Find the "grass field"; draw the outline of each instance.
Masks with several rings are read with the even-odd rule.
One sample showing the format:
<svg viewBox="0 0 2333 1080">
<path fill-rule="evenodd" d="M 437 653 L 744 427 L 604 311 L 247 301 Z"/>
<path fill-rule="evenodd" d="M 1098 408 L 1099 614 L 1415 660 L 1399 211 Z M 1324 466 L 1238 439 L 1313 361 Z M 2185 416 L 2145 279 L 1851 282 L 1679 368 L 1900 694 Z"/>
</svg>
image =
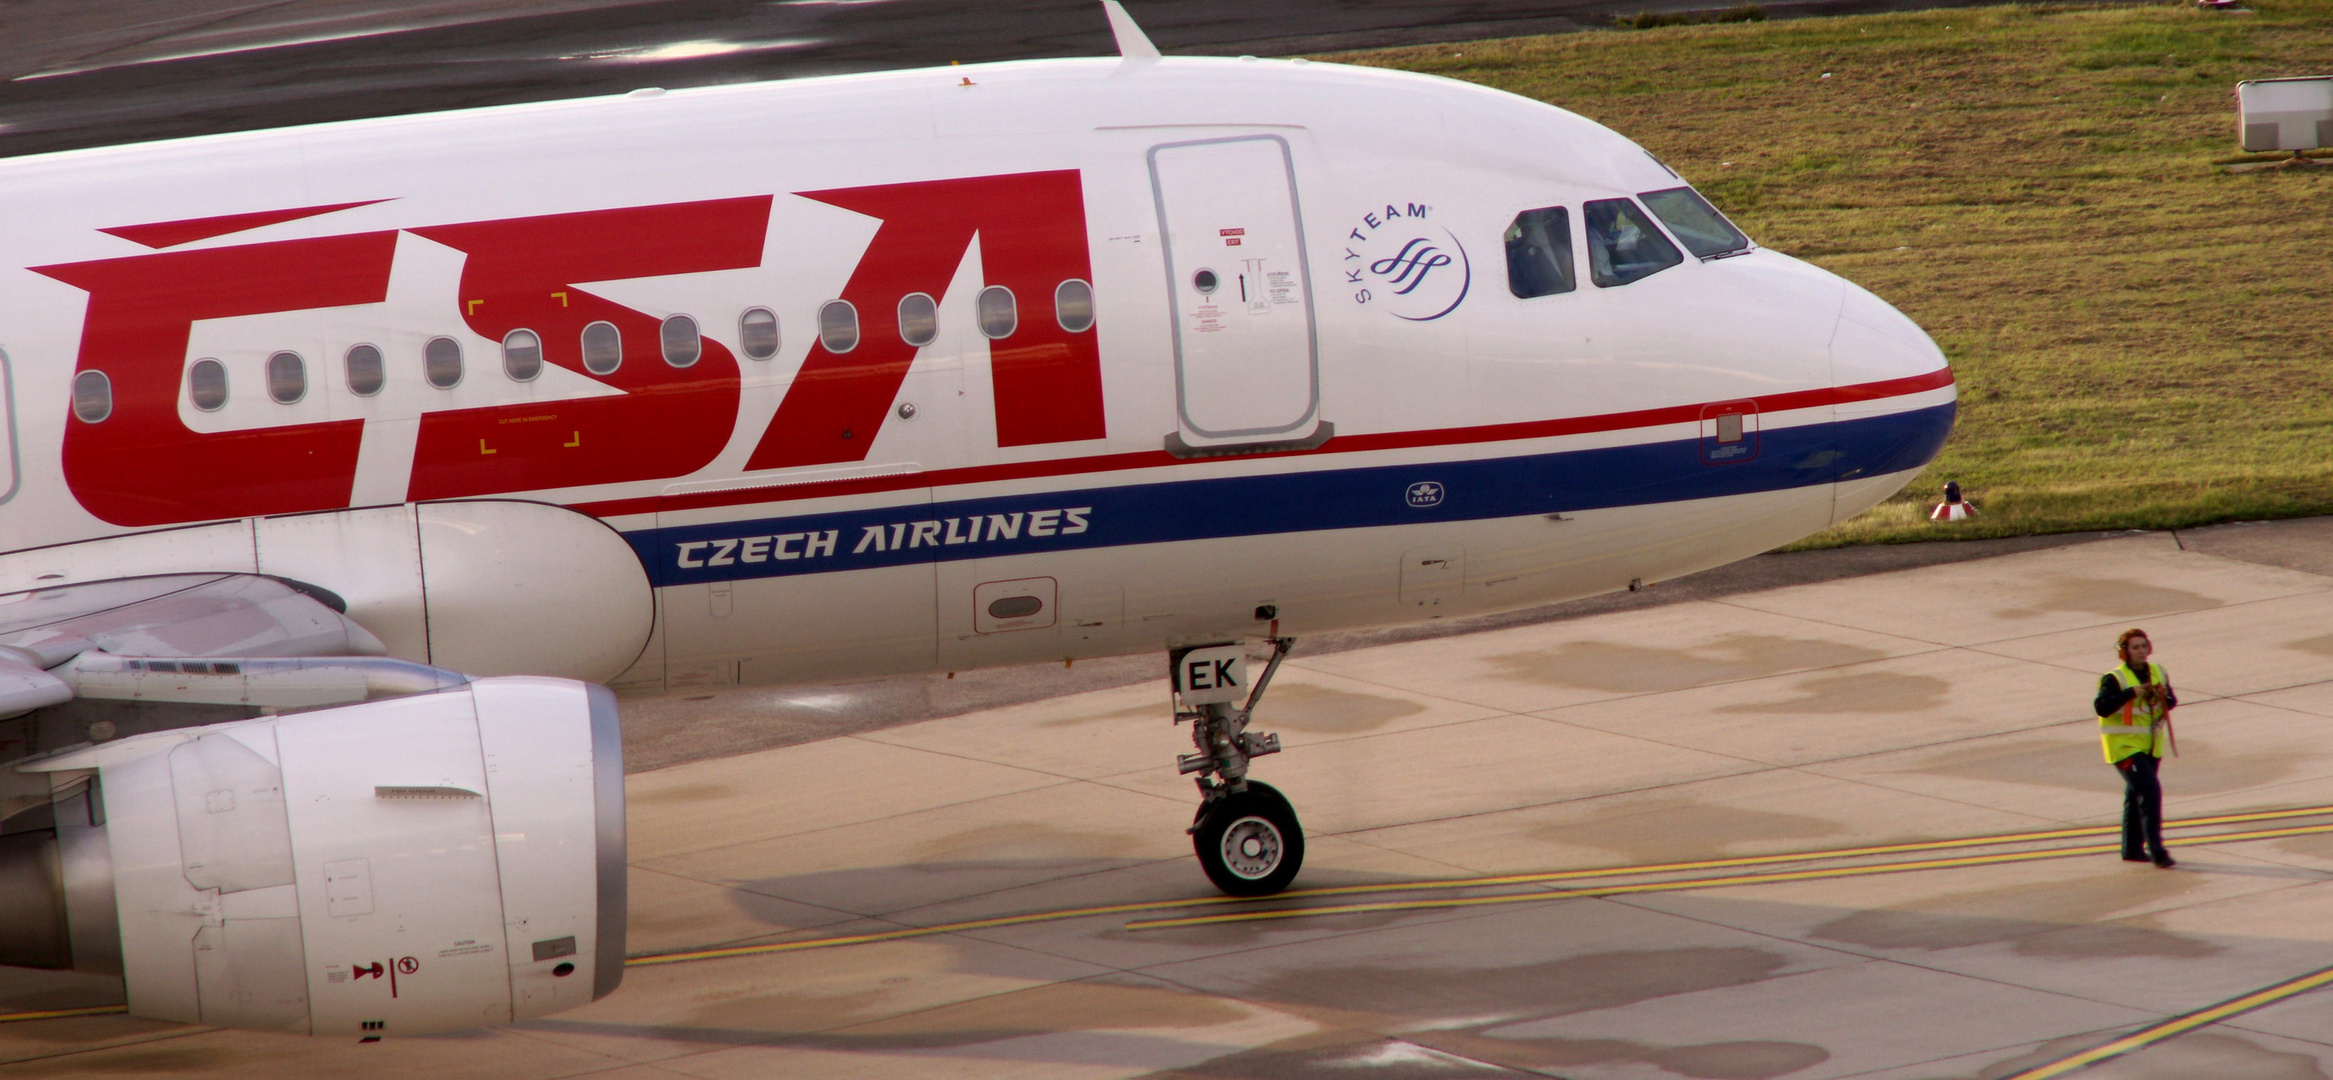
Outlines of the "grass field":
<svg viewBox="0 0 2333 1080">
<path fill-rule="evenodd" d="M 1855 17 L 1623 30 L 1342 55 L 1342 61 L 1406 68 L 1483 83 L 1565 107 L 1627 134 L 1683 173 L 1762 243 L 1842 273 L 1895 304 L 1930 331 L 1954 363 L 1962 400 L 1959 424 L 1939 460 L 1906 494 L 1801 546 L 2199 523 L 2333 513 L 2333 168 L 2231 174 L 2213 163 L 2237 155 L 2232 87 L 2240 79 L 2333 73 L 2333 0 L 2253 0 L 2254 14 L 2197 11 L 2183 3 L 2079 8 L 2017 6 Z M 1946 478 L 1957 478 L 1984 513 L 1972 524 L 1928 525 L 1922 511 Z"/>
</svg>

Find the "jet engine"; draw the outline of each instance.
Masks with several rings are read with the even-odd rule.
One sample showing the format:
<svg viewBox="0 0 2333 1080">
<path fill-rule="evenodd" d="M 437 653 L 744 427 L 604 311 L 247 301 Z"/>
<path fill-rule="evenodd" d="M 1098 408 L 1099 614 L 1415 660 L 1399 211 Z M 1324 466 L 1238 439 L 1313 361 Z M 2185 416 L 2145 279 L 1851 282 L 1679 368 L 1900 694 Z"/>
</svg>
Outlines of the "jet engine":
<svg viewBox="0 0 2333 1080">
<path fill-rule="evenodd" d="M 623 780 L 615 701 L 608 689 L 563 679 L 508 677 L 368 703 L 134 736 L 18 765 L 18 774 L 46 774 L 51 794 L 31 811 L 10 814 L 0 842 L 0 963 L 121 974 L 134 1016 L 256 1030 L 377 1037 L 462 1029 L 532 1018 L 588 1003 L 614 990 L 623 974 L 627 900 Z"/>
</svg>

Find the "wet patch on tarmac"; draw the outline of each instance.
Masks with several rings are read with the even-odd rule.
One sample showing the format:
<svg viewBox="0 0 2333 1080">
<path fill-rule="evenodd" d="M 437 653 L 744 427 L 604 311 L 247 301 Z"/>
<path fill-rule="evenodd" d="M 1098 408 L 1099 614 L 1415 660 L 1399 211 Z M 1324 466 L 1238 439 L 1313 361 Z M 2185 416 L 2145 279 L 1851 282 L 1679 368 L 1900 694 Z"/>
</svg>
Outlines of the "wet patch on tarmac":
<svg viewBox="0 0 2333 1080">
<path fill-rule="evenodd" d="M 1727 635 L 1700 646 L 1678 649 L 1595 641 L 1571 641 L 1554 650 L 1495 655 L 1484 658 L 1506 679 L 1616 693 L 1653 693 L 1768 676 L 1795 670 L 1841 666 L 1884 658 L 1882 651 L 1838 642 L 1747 633 Z"/>
<path fill-rule="evenodd" d="M 12 1079 L 25 1078 L 130 1074 L 135 1075 L 167 1075 L 202 1071 L 257 1070 L 261 1063 L 219 1047 L 175 1045 L 165 1046 L 132 1045 L 98 1050 L 45 1060 L 11 1062 L 6 1075 Z M 239 1066 L 237 1058 L 246 1058 Z"/>
<path fill-rule="evenodd" d="M 2014 619 L 2034 618 L 2047 613 L 2082 613 L 2114 618 L 2135 617 L 2220 607 L 2224 602 L 2195 592 L 2129 579 L 2060 578 L 2029 591 L 2033 606 L 1998 609 L 1995 616 Z"/>
<path fill-rule="evenodd" d="M 1804 696 L 1788 700 L 1764 702 L 1743 702 L 1719 707 L 1716 711 L 1722 713 L 1840 714 L 1920 712 L 1942 707 L 1951 684 L 1940 678 L 1891 672 L 1869 672 L 1819 677 L 1799 682 L 1790 689 Z"/>
<path fill-rule="evenodd" d="M 801 991 L 732 996 L 724 1000 L 702 1004 L 674 1028 L 707 1034 L 678 1036 L 713 1041 L 753 1041 L 757 1039 L 727 1039 L 716 1033 L 742 1033 L 764 1037 L 809 1034 L 867 1020 L 899 1006 L 894 992 L 882 989 L 863 989 L 829 994 Z"/>
<path fill-rule="evenodd" d="M 1460 1020 L 1479 1026 L 1553 1017 L 1711 989 L 1749 984 L 1775 977 L 1791 964 L 1788 956 L 1753 947 L 1696 947 L 1666 950 L 1634 950 L 1591 954 L 1511 967 L 1410 968 L 1360 965 L 1294 969 L 1271 976 L 1254 986 L 1253 996 L 1268 1003 L 1329 1009 L 1425 1022 Z"/>
<path fill-rule="evenodd" d="M 841 912 L 824 917 L 795 903 L 740 887 L 684 880 L 661 883 L 652 891 L 634 882 L 627 920 L 629 936 L 634 952 L 694 948 L 719 943 L 742 932 L 755 934 L 802 929 L 806 920 L 821 922 L 846 918 Z M 680 895 L 699 889 L 692 902 L 682 902 Z M 754 929 L 741 929 L 737 916 L 742 915 Z M 635 876 L 644 873 L 635 867 Z"/>
<path fill-rule="evenodd" d="M 1704 803 L 1686 799 L 1669 799 L 1606 807 L 1593 817 L 1536 827 L 1527 834 L 1532 841 L 1582 845 L 1618 852 L 1630 861 L 1651 863 L 1714 857 L 1735 853 L 1736 845 L 1771 846 L 1763 842 L 1805 841 L 1844 833 L 1842 824 L 1811 816 Z"/>
<path fill-rule="evenodd" d="M 752 903 L 737 896 L 741 891 L 854 914 L 874 916 L 940 904 L 999 891 L 1107 872 L 1152 861 L 1135 857 L 1086 856 L 1082 857 L 965 859 L 854 868 L 731 882 L 727 885 L 742 914 L 754 915 Z M 792 923 L 780 919 L 772 928 L 789 928 Z"/>
<path fill-rule="evenodd" d="M 2117 912 L 2160 902 L 2203 886 L 2203 875 L 2171 872 L 2115 861 L 2111 870 L 2081 879 L 2024 883 L 1992 889 L 1944 895 L 1897 908 L 1860 911 L 1812 928 L 1811 937 L 1869 948 L 1934 951 L 2011 942 L 2017 955 L 2049 958 L 2084 959 L 2148 956 L 2191 958 L 2223 953 L 2224 947 L 2205 940 L 2138 925 L 2105 923 Z"/>
<path fill-rule="evenodd" d="M 1590 1065 L 1651 1065 L 1665 1072 L 1701 1080 L 1769 1080 L 1821 1064 L 1832 1057 L 1827 1049 L 1810 1044 L 1780 1041 L 1738 1041 L 1661 1046 L 1616 1039 L 1512 1038 L 1497 1036 L 1436 1033 L 1419 1041 L 1467 1056 L 1536 1071 Z"/>
<path fill-rule="evenodd" d="M 1098 859 L 1130 859 L 1139 855 L 1146 838 L 1127 832 L 1063 829 L 1037 820 L 988 825 L 940 836 L 920 844 L 916 850 L 919 860 L 947 860 L 951 863 L 968 866 L 992 866 L 1008 862 L 1023 865 L 1046 861 Z"/>
<path fill-rule="evenodd" d="M 1237 1004 L 1160 988 L 1155 982 L 1133 987 L 1109 979 L 1062 982 L 1059 962 L 1023 951 L 960 940 L 935 939 L 786 954 L 741 960 L 746 973 L 710 981 L 688 966 L 644 968 L 627 973 L 627 983 L 666 998 L 686 997 L 685 1013 L 654 1027 L 653 1037 L 709 1042 L 757 1042 L 781 1035 L 789 1045 L 809 1045 L 812 1037 L 832 1038 L 834 1048 L 909 1049 L 924 1045 L 953 1046 L 1075 1026 L 1054 1019 L 1075 1009 L 1083 1017 L 1109 1016 L 1117 1027 L 1202 1026 L 1250 1015 Z M 1033 1010 L 1013 1018 L 1011 1010 L 977 1004 L 1014 995 Z M 821 1035 L 855 1028 L 867 1033 L 855 1036 Z"/>
<path fill-rule="evenodd" d="M 1148 1075 L 1145 1080 L 1344 1080 L 1362 1076 L 1372 1080 L 1444 1080 L 1455 1076 L 1485 1080 L 1498 1077 L 1531 1075 L 1401 1040 L 1339 1029 L 1329 1029 L 1298 1038 L 1217 1058 L 1196 1066 Z"/>
<path fill-rule="evenodd" d="M 940 1048 L 969 1045 L 1028 1035 L 1078 1031 L 1208 1028 L 1243 1021 L 1252 1011 L 1222 998 L 1158 987 L 1118 985 L 1102 979 L 1048 984 L 1002 994 L 994 994 L 856 1026 L 834 1035 L 857 1043 L 878 1042 L 889 1048 Z"/>
<path fill-rule="evenodd" d="M 2119 794 L 2124 788 L 2117 770 L 2104 762 L 2094 730 L 2068 731 L 2064 738 L 2023 739 L 1992 746 L 1972 746 L 1939 753 L 1900 771 L 1970 779 Z M 2217 752 L 2208 741 L 2186 739 L 2181 742 L 2181 756 L 2164 759 L 2160 773 L 2167 803 L 2166 817 L 2180 816 L 2177 801 L 2181 795 L 2226 792 L 2264 785 L 2286 777 L 2298 767 L 2299 759 L 2289 751 Z M 2119 798 L 2100 806 L 2100 812 L 2119 812 Z"/>
<path fill-rule="evenodd" d="M 1255 724 L 1268 730 L 1286 730 L 1318 734 L 1355 734 L 1377 729 L 1394 720 L 1422 713 L 1425 706 L 1403 699 L 1346 691 L 1300 683 L 1274 684 L 1256 713 Z"/>
<path fill-rule="evenodd" d="M 2285 853 L 2315 860 L 2333 861 L 2333 835 L 2313 835 L 2286 838 L 2275 841 L 2272 847 Z"/>
<path fill-rule="evenodd" d="M 2284 643 L 2284 648 L 2325 656 L 2333 656 L 2333 633 Z"/>
<path fill-rule="evenodd" d="M 634 806 L 655 806 L 696 802 L 715 802 L 733 797 L 738 793 L 727 785 L 707 783 L 678 785 L 635 792 L 628 790 L 626 798 L 628 804 Z"/>
<path fill-rule="evenodd" d="M 2271 1050 L 2241 1037 L 2210 1032 L 2195 1032 L 2166 1041 L 2117 1059 L 2089 1074 L 2118 1080 L 2201 1080 L 2205 1078 L 2242 1078 L 2246 1080 L 2328 1080 L 2327 1075 L 2311 1056 Z M 1952 1080 L 1994 1080 L 2047 1064 L 2106 1042 L 2106 1034 L 2085 1034 L 2052 1041 L 2028 1053 L 1990 1064 L 1973 1074 L 1964 1074 Z"/>
</svg>

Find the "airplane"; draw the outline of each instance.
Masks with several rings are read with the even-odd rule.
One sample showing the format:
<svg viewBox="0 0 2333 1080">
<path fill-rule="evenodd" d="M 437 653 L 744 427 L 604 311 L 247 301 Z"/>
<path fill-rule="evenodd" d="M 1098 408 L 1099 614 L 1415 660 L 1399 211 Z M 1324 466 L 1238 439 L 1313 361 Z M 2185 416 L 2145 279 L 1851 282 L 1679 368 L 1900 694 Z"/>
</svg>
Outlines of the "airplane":
<svg viewBox="0 0 2333 1080">
<path fill-rule="evenodd" d="M 0 477 L 0 911 L 0 962 L 121 975 L 134 1016 L 367 1040 L 525 1020 L 599 999 L 622 979 L 626 895 L 618 696 L 1163 652 L 1200 797 L 1192 842 L 1207 877 L 1236 897 L 1279 892 L 1300 869 L 1304 835 L 1289 800 L 1250 772 L 1280 741 L 1250 725 L 1274 671 L 1300 635 L 1510 610 L 1649 584 L 1740 559 L 1825 529 L 1896 493 L 1935 455 L 1954 422 L 1956 385 L 1942 352 L 1910 319 L 1859 286 L 1752 241 L 1650 152 L 1590 120 L 1516 95 L 1423 75 L 1298 60 L 1163 57 L 1111 1 L 1120 57 L 999 63 L 559 101 L 90 149 L 0 161 Z"/>
</svg>

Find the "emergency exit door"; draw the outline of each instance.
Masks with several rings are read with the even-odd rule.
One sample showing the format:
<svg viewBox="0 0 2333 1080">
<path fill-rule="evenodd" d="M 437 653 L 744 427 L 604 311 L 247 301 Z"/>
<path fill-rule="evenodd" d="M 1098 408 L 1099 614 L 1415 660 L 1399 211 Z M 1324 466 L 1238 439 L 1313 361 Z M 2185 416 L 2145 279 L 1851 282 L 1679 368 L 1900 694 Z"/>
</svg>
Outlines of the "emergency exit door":
<svg viewBox="0 0 2333 1080">
<path fill-rule="evenodd" d="M 1192 447 L 1302 441 L 1319 429 L 1316 331 L 1290 143 L 1279 135 L 1252 135 L 1163 144 L 1149 150 L 1150 171 L 1164 240 L 1176 354 L 1180 440 Z"/>
</svg>

